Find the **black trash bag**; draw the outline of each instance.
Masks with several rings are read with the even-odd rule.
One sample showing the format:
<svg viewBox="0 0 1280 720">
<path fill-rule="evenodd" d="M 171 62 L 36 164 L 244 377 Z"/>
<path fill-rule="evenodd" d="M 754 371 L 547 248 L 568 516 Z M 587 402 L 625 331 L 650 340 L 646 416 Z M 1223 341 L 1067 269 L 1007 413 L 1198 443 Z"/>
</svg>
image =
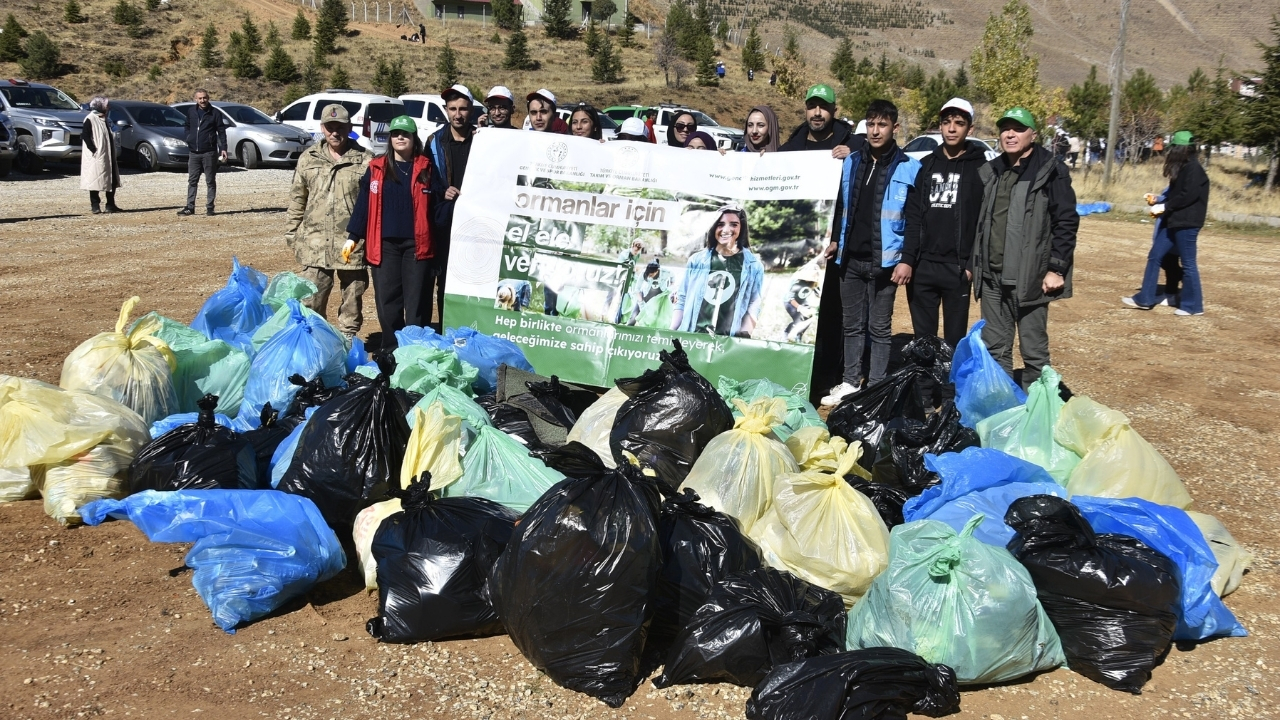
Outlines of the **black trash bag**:
<svg viewBox="0 0 1280 720">
<path fill-rule="evenodd" d="M 495 567 L 490 587 L 494 606 L 512 640 L 529 661 L 559 685 L 600 699 L 612 707 L 620 707 L 642 679 L 642 658 L 653 607 L 662 556 L 658 538 L 659 483 L 628 463 L 610 471 L 588 447 L 575 442 L 548 453 L 547 464 L 568 476 L 549 489 L 526 511 Z"/>
<path fill-rule="evenodd" d="M 946 665 L 928 663 L 910 651 L 888 647 L 877 647 L 817 657 L 778 666 L 756 687 L 746 705 L 746 717 L 750 720 L 906 720 L 908 712 L 938 718 L 959 711 L 960 699 L 954 671 Z"/>
<path fill-rule="evenodd" d="M 268 401 L 264 406 L 260 416 L 260 424 L 258 428 L 241 434 L 241 437 L 252 445 L 255 453 L 257 477 L 260 489 L 270 489 L 271 471 L 271 460 L 277 448 L 303 420 L 302 416 L 289 416 L 281 419 L 276 411 Z"/>
<path fill-rule="evenodd" d="M 526 410 L 498 401 L 493 394 L 476 397 L 476 402 L 484 409 L 489 416 L 494 427 L 509 435 L 530 449 L 531 453 L 547 451 L 553 449 L 544 444 L 536 432 Z"/>
<path fill-rule="evenodd" d="M 1170 648 L 1176 624 L 1180 588 L 1176 565 L 1170 558 L 1129 536 L 1095 533 L 1089 523 L 1068 500 L 1047 495 L 1036 495 L 1014 501 L 1005 516 L 1005 522 L 1017 532 L 1007 548 L 1029 570 L 1042 606 L 1058 632 L 1069 668 L 1110 688 L 1140 694 L 1142 686 L 1150 679 L 1152 669 L 1163 661 Z"/>
<path fill-rule="evenodd" d="M 762 558 L 758 547 L 742 533 L 736 519 L 699 503 L 698 495 L 690 488 L 670 498 L 662 504 L 659 521 L 659 531 L 664 563 L 659 578 L 653 623 L 649 635 L 649 644 L 659 649 L 667 645 L 692 618 L 694 614 L 705 602 L 714 584 L 724 579 L 731 573 L 762 568 Z"/>
<path fill-rule="evenodd" d="M 557 376 L 545 377 L 503 364 L 499 369 L 498 389 L 496 395 L 497 403 L 521 411 L 510 416 L 529 422 L 539 443 L 547 449 L 563 446 L 567 441 L 567 434 L 577 421 L 578 415 L 598 399 L 598 395 L 594 392 L 581 387 L 561 382 Z"/>
<path fill-rule="evenodd" d="M 314 501 L 329 526 L 341 535 L 350 533 L 356 514 L 364 507 L 390 498 L 392 490 L 399 486 L 399 475 L 410 431 L 405 416 L 413 406 L 406 395 L 391 388 L 385 373 L 374 379 L 354 374 L 348 377 L 348 389 L 317 408 L 303 430 L 293 457 L 278 486 L 279 490 L 305 496 Z"/>
<path fill-rule="evenodd" d="M 628 463 L 624 451 L 634 455 L 642 467 L 652 468 L 668 487 L 675 490 L 683 483 L 694 462 L 711 438 L 734 427 L 734 417 L 729 407 L 711 384 L 691 367 L 679 340 L 673 340 L 674 352 L 661 351 L 662 364 L 658 369 L 645 371 L 640 377 L 618 380 L 616 384 L 629 398 L 618 411 L 610 437 L 610 445 L 615 461 L 620 465 Z"/>
<path fill-rule="evenodd" d="M 889 485 L 877 482 L 869 482 L 851 473 L 843 478 L 848 484 L 871 500 L 881 518 L 889 530 L 904 523 L 903 508 L 906 501 L 911 498 L 904 491 Z"/>
<path fill-rule="evenodd" d="M 726 682 L 749 687 L 759 684 L 774 666 L 811 657 L 843 651 L 847 618 L 840 595 L 807 582 L 789 573 L 768 567 L 731 574 L 712 588 L 707 601 L 678 635 L 669 653 L 663 672 L 653 683 L 659 688 L 697 682 Z"/>
<path fill-rule="evenodd" d="M 488 599 L 486 587 L 493 566 L 511 536 L 518 514 L 488 499 L 466 497 L 433 499 L 430 492 L 430 474 L 424 472 L 404 491 L 394 492 L 403 499 L 402 511 L 385 518 L 373 536 L 371 550 L 377 566 L 380 613 L 365 626 L 372 637 L 384 642 L 409 643 L 498 634 L 504 630 Z"/>
<path fill-rule="evenodd" d="M 214 415 L 218 396 L 207 394 L 198 402 L 199 412 L 197 422 L 181 425 L 151 441 L 139 450 L 129 465 L 127 491 L 129 495 L 146 490 L 167 491 L 197 489 L 258 489 L 257 465 L 253 446 L 231 429 L 217 424 Z"/>
<path fill-rule="evenodd" d="M 327 387 L 319 376 L 311 381 L 300 374 L 294 374 L 289 377 L 289 382 L 300 387 L 295 394 L 292 402 L 284 417 L 291 417 L 304 418 L 306 409 L 313 407 L 318 407 L 346 391 L 346 387 L 341 385 L 337 386 Z"/>
<path fill-rule="evenodd" d="M 931 415 L 926 423 L 911 419 L 895 419 L 888 422 L 875 451 L 871 468 L 873 481 L 902 489 L 911 497 L 940 482 L 940 478 L 924 466 L 924 455 L 960 451 L 968 447 L 980 447 L 980 440 L 975 430 L 960 425 L 960 414 L 951 400 L 947 400 L 939 410 Z"/>
</svg>

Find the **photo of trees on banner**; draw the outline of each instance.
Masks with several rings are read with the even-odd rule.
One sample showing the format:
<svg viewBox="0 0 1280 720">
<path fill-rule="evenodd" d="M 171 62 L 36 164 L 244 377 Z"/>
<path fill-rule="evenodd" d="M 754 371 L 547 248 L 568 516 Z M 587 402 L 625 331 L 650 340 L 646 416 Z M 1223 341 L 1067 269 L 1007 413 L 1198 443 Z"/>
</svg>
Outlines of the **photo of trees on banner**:
<svg viewBox="0 0 1280 720">
<path fill-rule="evenodd" d="M 487 140 L 496 133 L 478 135 L 455 214 L 446 303 L 446 324 L 468 324 L 518 342 L 540 372 L 599 386 L 652 366 L 673 337 L 679 337 L 694 363 L 711 376 L 764 377 L 798 388 L 807 387 L 812 351 L 840 164 L 828 156 L 789 155 L 787 163 L 769 162 L 770 156 L 691 151 L 638 143 L 600 143 L 562 136 L 538 143 L 504 143 L 490 164 Z M 796 165 L 816 164 L 829 182 L 815 193 Z M 469 199 L 473 178 L 488 176 L 479 197 Z M 455 268 L 470 281 L 492 278 L 492 282 L 455 283 Z M 496 259 L 496 276 L 483 272 Z M 466 212 L 471 204 L 484 207 L 474 214 Z"/>
</svg>

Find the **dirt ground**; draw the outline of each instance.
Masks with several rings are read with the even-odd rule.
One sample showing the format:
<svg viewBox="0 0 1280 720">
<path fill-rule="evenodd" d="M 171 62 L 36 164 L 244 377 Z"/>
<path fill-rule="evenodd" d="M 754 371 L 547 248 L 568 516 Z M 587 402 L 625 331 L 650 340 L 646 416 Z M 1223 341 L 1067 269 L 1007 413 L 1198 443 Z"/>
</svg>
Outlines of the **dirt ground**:
<svg viewBox="0 0 1280 720">
<path fill-rule="evenodd" d="M 182 565 L 186 546 L 151 544 L 127 521 L 65 530 L 43 514 L 39 501 L 0 504 L 0 718 L 159 717 L 383 718 L 740 718 L 749 690 L 727 686 L 688 686 L 659 691 L 646 682 L 621 710 L 558 688 L 535 671 L 505 637 L 403 646 L 377 645 L 363 629 L 377 605 L 350 571 L 233 636 L 216 628 Z M 1152 227 L 1133 218 L 1085 218 L 1077 254 L 1076 297 L 1051 310 L 1054 363 L 1073 390 L 1128 413 L 1136 428 L 1162 451 L 1184 479 L 1200 510 L 1216 515 L 1257 558 L 1240 589 L 1226 600 L 1252 635 L 1174 649 L 1140 697 L 1111 691 L 1064 668 L 1020 683 L 964 692 L 960 717 L 1011 720 L 1042 718 L 1276 718 L 1280 624 L 1275 598 L 1280 587 L 1277 415 L 1280 411 L 1280 237 L 1251 230 L 1207 228 L 1200 240 L 1200 263 L 1205 280 L 1206 316 L 1179 319 L 1167 307 L 1148 312 L 1125 309 L 1117 301 L 1138 283 Z M 224 283 L 232 255 L 270 274 L 295 267 L 281 239 L 289 171 L 234 171 L 220 175 L 219 216 L 174 217 L 186 189 L 181 174 L 128 175 L 117 200 L 127 214 L 90 216 L 76 177 L 51 172 L 36 180 L 15 176 L 0 183 L 0 372 L 57 383 L 65 354 L 87 337 L 112 328 L 122 301 L 140 295 L 139 313 L 152 309 L 189 322 L 206 296 Z M 900 305 L 898 331 L 910 331 L 905 308 Z M 375 327 L 370 293 L 365 312 Z"/>
</svg>

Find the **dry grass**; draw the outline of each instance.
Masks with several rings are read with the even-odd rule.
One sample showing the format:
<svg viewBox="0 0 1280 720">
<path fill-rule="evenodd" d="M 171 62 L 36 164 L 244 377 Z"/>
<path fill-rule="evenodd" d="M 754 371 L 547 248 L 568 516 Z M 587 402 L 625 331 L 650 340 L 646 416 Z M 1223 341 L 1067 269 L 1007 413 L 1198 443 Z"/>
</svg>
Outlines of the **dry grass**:
<svg viewBox="0 0 1280 720">
<path fill-rule="evenodd" d="M 1214 157 L 1206 168 L 1210 179 L 1210 210 L 1273 217 L 1280 216 L 1280 193 L 1265 194 L 1261 185 L 1246 189 L 1250 176 L 1267 171 L 1263 161 L 1253 163 L 1239 159 Z M 1104 201 L 1119 205 L 1144 205 L 1144 193 L 1159 193 L 1168 183 L 1161 173 L 1163 165 L 1158 161 L 1113 167 L 1113 183 L 1108 187 L 1102 184 L 1103 171 L 1100 164 L 1086 170 L 1082 164 L 1073 174 L 1073 185 L 1080 202 Z"/>
</svg>

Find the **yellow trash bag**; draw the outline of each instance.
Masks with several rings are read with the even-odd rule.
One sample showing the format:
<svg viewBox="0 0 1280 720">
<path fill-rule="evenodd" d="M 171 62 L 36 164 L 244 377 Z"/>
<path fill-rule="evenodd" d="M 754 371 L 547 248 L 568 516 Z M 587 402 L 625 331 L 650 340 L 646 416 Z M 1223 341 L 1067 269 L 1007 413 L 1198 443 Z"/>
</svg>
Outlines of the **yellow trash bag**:
<svg viewBox="0 0 1280 720">
<path fill-rule="evenodd" d="M 57 387 L 36 380 L 0 375 L 0 467 L 14 469 L 60 462 L 94 447 L 110 433 L 110 423 L 95 425 L 87 423 L 72 423 L 78 407 L 71 394 Z"/>
<path fill-rule="evenodd" d="M 1232 593 L 1239 585 L 1244 572 L 1250 568 L 1254 559 L 1253 555 L 1241 547 L 1221 522 L 1212 516 L 1194 511 L 1187 513 L 1203 534 L 1218 563 L 1218 567 L 1211 580 L 1211 587 L 1220 598 Z"/>
<path fill-rule="evenodd" d="M 442 403 L 437 401 L 431 404 L 425 413 L 418 405 L 413 408 L 413 429 L 408 440 L 400 476 L 400 489 L 408 488 L 412 480 L 425 472 L 430 472 L 430 488 L 438 497 L 440 490 L 458 480 L 464 472 L 460 462 L 462 435 L 462 418 L 447 414 Z"/>
<path fill-rule="evenodd" d="M 366 591 L 377 591 L 376 561 L 372 555 L 371 548 L 374 536 L 384 519 L 402 510 L 402 502 L 400 498 L 393 499 L 373 504 L 358 513 L 353 525 L 353 538 L 358 557 L 359 566 L 365 582 Z"/>
<path fill-rule="evenodd" d="M 840 594 L 847 610 L 865 594 L 873 581 L 888 565 L 889 532 L 871 500 L 844 481 L 844 476 L 852 472 L 862 451 L 861 444 L 856 442 L 841 451 L 834 473 L 811 470 L 778 477 L 771 507 L 748 534 L 760 547 L 766 564 L 776 569 L 788 571 L 805 580 Z"/>
<path fill-rule="evenodd" d="M 772 433 L 772 428 L 784 422 L 787 413 L 785 401 L 780 398 L 762 397 L 747 404 L 740 399 L 734 399 L 733 403 L 744 415 L 736 418 L 734 428 L 715 437 L 707 444 L 691 469 L 680 489 L 690 488 L 699 495 L 703 504 L 723 512 L 737 519 L 744 534 L 749 534 L 751 528 L 767 510 L 772 497 L 775 479 L 780 475 L 798 472 L 799 468 L 787 447 Z"/>
<path fill-rule="evenodd" d="M 40 483 L 43 477 L 43 469 L 38 466 L 34 468 L 25 467 L 9 468 L 0 468 L 0 502 L 9 502 L 23 500 L 35 497 Z M 38 476 L 35 471 L 39 471 Z"/>
<path fill-rule="evenodd" d="M 123 497 L 129 467 L 137 451 L 151 440 L 148 426 L 137 413 L 112 399 L 84 392 L 68 392 L 76 408 L 72 423 L 95 428 L 107 428 L 107 433 L 100 442 L 91 449 L 60 462 L 43 466 L 44 477 L 40 486 L 46 514 L 64 524 L 80 523 L 78 508 L 97 499 Z"/>
<path fill-rule="evenodd" d="M 630 398 L 615 386 L 603 395 L 582 413 L 568 433 L 566 442 L 578 441 L 594 451 L 608 468 L 616 468 L 616 462 L 613 457 L 609 442 L 612 429 L 619 409 Z"/>
<path fill-rule="evenodd" d="M 825 427 L 808 426 L 798 429 L 785 443 L 802 471 L 814 470 L 833 474 L 840 465 L 841 456 L 847 451 L 848 445 L 846 440 L 838 436 L 833 438 Z M 871 473 L 855 462 L 849 472 L 869 481 L 873 480 Z"/>
<path fill-rule="evenodd" d="M 93 392 L 114 399 L 133 409 L 149 424 L 177 411 L 177 402 L 171 375 L 176 366 L 175 357 L 167 345 L 152 334 L 162 326 L 156 317 L 144 318 L 131 330 L 127 330 L 129 317 L 139 298 L 134 296 L 123 304 L 114 332 L 101 333 L 78 346 L 65 359 L 59 384 L 63 389 Z"/>
<path fill-rule="evenodd" d="M 1129 420 L 1123 413 L 1106 407 L 1084 396 L 1075 396 L 1062 408 L 1054 432 L 1054 441 L 1081 456 L 1082 460 L 1072 471 L 1066 484 L 1069 495 L 1076 495 L 1112 498 L 1138 497 L 1155 503 L 1186 509 L 1193 503 L 1192 499 L 1174 470 L 1155 448 L 1131 428 Z"/>
</svg>

